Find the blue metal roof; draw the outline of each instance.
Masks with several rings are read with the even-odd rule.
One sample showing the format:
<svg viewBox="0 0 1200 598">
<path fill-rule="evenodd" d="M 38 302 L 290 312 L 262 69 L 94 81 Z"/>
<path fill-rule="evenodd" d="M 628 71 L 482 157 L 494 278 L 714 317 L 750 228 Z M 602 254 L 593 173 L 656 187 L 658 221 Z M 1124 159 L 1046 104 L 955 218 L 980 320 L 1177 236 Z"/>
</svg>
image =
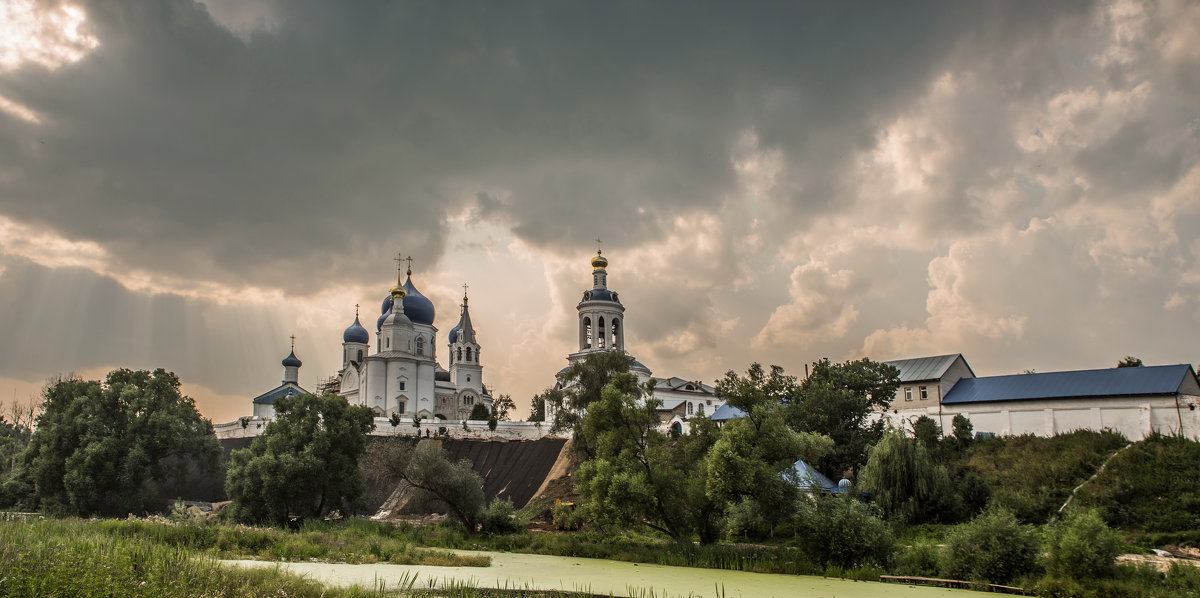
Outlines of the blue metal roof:
<svg viewBox="0 0 1200 598">
<path fill-rule="evenodd" d="M 954 354 L 917 358 L 888 361 L 883 363 L 896 367 L 900 371 L 899 378 L 901 382 L 913 382 L 940 379 L 954 362 L 961 354 Z"/>
<path fill-rule="evenodd" d="M 961 379 L 955 384 L 942 400 L 942 404 L 954 404 L 1039 399 L 1174 394 L 1191 378 L 1191 386 L 1195 386 L 1195 375 L 1189 364 L 1136 367 L 1024 374 Z"/>
<path fill-rule="evenodd" d="M 251 401 L 255 404 L 274 404 L 277 399 L 298 394 L 306 393 L 307 391 L 293 383 L 287 382 L 278 387 L 260 395 Z"/>
<path fill-rule="evenodd" d="M 402 301 L 404 313 L 412 322 L 429 325 L 433 324 L 435 317 L 435 310 L 432 302 L 418 291 L 410 278 L 407 278 L 403 287 L 406 293 Z"/>
<path fill-rule="evenodd" d="M 741 410 L 728 404 L 724 404 L 715 411 L 710 418 L 713 421 L 724 421 L 746 417 L 747 414 Z"/>
<path fill-rule="evenodd" d="M 369 333 L 361 324 L 357 315 L 352 325 L 345 329 L 343 336 L 343 342 L 352 343 L 369 343 Z"/>
<path fill-rule="evenodd" d="M 840 486 L 831 481 L 829 478 L 802 460 L 798 460 L 793 464 L 792 471 L 794 476 L 792 480 L 799 487 L 806 490 L 820 490 L 832 493 L 841 493 L 846 492 L 849 488 Z"/>
</svg>

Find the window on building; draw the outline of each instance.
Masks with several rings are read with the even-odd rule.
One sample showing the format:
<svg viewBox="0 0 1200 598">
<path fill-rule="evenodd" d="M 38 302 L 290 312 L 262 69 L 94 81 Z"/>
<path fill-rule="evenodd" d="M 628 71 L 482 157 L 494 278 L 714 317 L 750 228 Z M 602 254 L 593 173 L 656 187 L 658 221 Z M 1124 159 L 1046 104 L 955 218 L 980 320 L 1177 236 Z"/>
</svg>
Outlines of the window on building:
<svg viewBox="0 0 1200 598">
<path fill-rule="evenodd" d="M 592 325 L 590 317 L 585 317 L 583 320 L 583 349 L 589 349 L 592 345 Z"/>
<path fill-rule="evenodd" d="M 461 362 L 463 355 L 462 351 L 462 347 L 458 347 L 457 350 L 457 360 Z"/>
<path fill-rule="evenodd" d="M 904 392 L 905 401 L 913 401 L 913 389 L 910 387 L 905 387 Z"/>
<path fill-rule="evenodd" d="M 396 412 L 398 413 L 402 413 L 405 411 L 406 407 L 406 402 L 404 401 L 398 401 L 397 404 Z"/>
<path fill-rule="evenodd" d="M 688 401 L 686 411 L 688 415 L 692 415 L 694 407 L 693 403 L 689 402 Z"/>
<path fill-rule="evenodd" d="M 361 362 L 363 357 L 363 351 L 358 349 L 357 354 L 357 361 Z"/>
<path fill-rule="evenodd" d="M 603 350 L 606 346 L 606 336 L 605 321 L 603 317 L 599 317 L 597 321 L 597 333 L 596 338 L 597 340 L 596 347 Z"/>
<path fill-rule="evenodd" d="M 390 338 L 389 338 L 385 340 L 386 345 L 386 348 L 389 348 L 390 350 Z"/>
<path fill-rule="evenodd" d="M 419 335 L 416 340 L 416 351 L 418 355 L 424 355 L 424 349 L 425 345 L 424 338 Z"/>
<path fill-rule="evenodd" d="M 920 398 L 922 400 L 928 400 L 928 390 L 926 386 L 919 386 Z"/>
<path fill-rule="evenodd" d="M 399 390 L 403 391 L 404 390 L 406 389 L 406 381 L 402 380 L 400 381 L 399 382 Z"/>
<path fill-rule="evenodd" d="M 472 349 L 469 347 L 467 347 L 466 352 L 466 361 L 469 361 L 468 362 L 472 361 Z"/>
<path fill-rule="evenodd" d="M 697 414 L 701 416 L 705 415 L 705 408 L 704 404 L 698 404 L 697 409 Z"/>
</svg>

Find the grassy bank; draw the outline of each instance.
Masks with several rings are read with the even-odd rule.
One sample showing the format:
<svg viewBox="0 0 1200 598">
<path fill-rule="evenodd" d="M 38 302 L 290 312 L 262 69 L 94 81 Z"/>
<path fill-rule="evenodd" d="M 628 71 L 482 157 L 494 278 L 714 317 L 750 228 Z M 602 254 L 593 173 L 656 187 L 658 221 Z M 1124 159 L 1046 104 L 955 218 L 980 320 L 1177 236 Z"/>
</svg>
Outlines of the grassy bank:
<svg viewBox="0 0 1200 598">
<path fill-rule="evenodd" d="M 303 560 L 354 563 L 383 563 L 417 565 L 487 567 L 490 561 L 484 557 L 461 556 L 445 551 L 418 547 L 412 540 L 394 532 L 390 528 L 364 520 L 353 520 L 336 524 L 309 525 L 296 534 L 281 529 L 218 524 L 182 524 L 156 518 L 150 519 L 105 520 L 96 523 L 97 529 L 112 536 L 145 539 L 158 544 L 208 552 L 220 558 L 292 561 Z"/>
<path fill-rule="evenodd" d="M 184 540 L 189 534 L 163 531 L 170 527 L 161 523 L 65 519 L 33 521 L 0 521 L 0 596 L 94 598 L 120 596 L 124 598 L 178 598 L 202 596 L 208 598 L 286 597 L 291 598 L 354 598 L 396 596 L 443 596 L 461 598 L 590 598 L 590 594 L 547 591 L 482 589 L 461 584 L 439 589 L 417 587 L 412 579 L 396 588 L 331 587 L 272 568 L 249 569 L 222 565 L 213 551 L 198 547 L 202 542 Z"/>
</svg>

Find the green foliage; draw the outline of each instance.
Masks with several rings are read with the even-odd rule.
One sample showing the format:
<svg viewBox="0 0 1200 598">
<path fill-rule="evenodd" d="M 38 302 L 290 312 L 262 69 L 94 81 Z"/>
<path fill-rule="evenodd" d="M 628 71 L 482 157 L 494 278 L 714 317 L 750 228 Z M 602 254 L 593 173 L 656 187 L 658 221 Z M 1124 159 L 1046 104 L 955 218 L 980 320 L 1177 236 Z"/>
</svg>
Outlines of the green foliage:
<svg viewBox="0 0 1200 598">
<path fill-rule="evenodd" d="M 964 449 L 968 447 L 974 439 L 973 434 L 973 425 L 968 418 L 961 414 L 956 414 L 952 420 L 952 437 L 956 442 L 959 449 Z"/>
<path fill-rule="evenodd" d="M 510 412 L 516 409 L 515 403 L 510 395 L 502 394 L 493 400 L 493 407 L 494 419 L 501 421 L 510 421 Z"/>
<path fill-rule="evenodd" d="M 954 509 L 952 492 L 949 477 L 945 467 L 934 463 L 930 457 L 925 445 L 916 439 L 907 437 L 902 430 L 894 430 L 886 434 L 880 442 L 870 449 L 868 460 L 859 477 L 860 487 L 871 494 L 875 502 L 887 518 L 908 524 L 933 521 L 943 514 Z"/>
<path fill-rule="evenodd" d="M 936 451 L 939 446 L 941 438 L 941 429 L 938 423 L 933 419 L 924 414 L 912 422 L 913 434 L 914 438 L 930 452 Z"/>
<path fill-rule="evenodd" d="M 110 372 L 103 383 L 72 378 L 61 379 L 48 385 L 43 392 L 43 410 L 21 463 L 20 479 L 5 485 L 5 494 L 29 491 L 32 505 L 53 513 L 121 515 L 159 509 L 155 485 L 184 479 L 192 468 L 212 470 L 219 463 L 220 451 L 211 423 L 198 414 L 193 400 L 180 394 L 178 377 L 161 369 L 152 372 L 121 369 Z"/>
<path fill-rule="evenodd" d="M 1030 435 L 984 439 L 974 442 L 964 456 L 951 466 L 957 476 L 971 472 L 979 477 L 991 491 L 990 503 L 1010 509 L 1021 521 L 1029 523 L 1045 523 L 1054 515 L 1076 486 L 1088 479 L 1113 452 L 1128 443 L 1120 434 L 1113 432 L 1079 431 L 1047 438 Z M 1097 480 L 1085 486 L 1085 490 L 1102 487 Z M 1167 483 L 1173 483 L 1173 477 L 1157 476 Z M 1148 469 L 1144 478 L 1149 478 L 1153 473 Z M 1165 491 L 1161 483 L 1156 489 Z"/>
<path fill-rule="evenodd" d="M 592 447 L 580 438 L 584 417 L 590 405 L 601 400 L 604 387 L 618 374 L 628 372 L 631 358 L 621 351 L 606 351 L 589 354 L 584 361 L 572 364 L 559 378 L 562 391 L 544 393 L 543 397 L 555 411 L 555 420 L 552 432 L 559 432 L 570 430 L 575 441 L 573 445 L 576 451 L 586 456 L 592 456 Z"/>
<path fill-rule="evenodd" d="M 889 406 L 899 385 L 899 372 L 895 367 L 867 359 L 835 364 L 826 359 L 814 363 L 811 375 L 794 391 L 784 396 L 789 397 L 787 413 L 788 422 L 795 430 L 825 435 L 833 439 L 835 448 L 823 458 L 813 463 L 822 473 L 838 473 L 850 469 L 856 469 L 866 462 L 867 449 L 882 437 L 884 426 L 881 418 L 870 418 L 871 414 Z"/>
<path fill-rule="evenodd" d="M 532 397 L 530 404 L 530 413 L 527 419 L 530 422 L 545 422 L 546 404 L 549 402 L 554 405 L 561 405 L 563 401 L 563 394 L 561 390 L 551 388 L 547 388 L 543 392 Z"/>
<path fill-rule="evenodd" d="M 707 465 L 706 494 L 715 503 L 734 504 L 747 500 L 752 501 L 760 516 L 772 527 L 787 518 L 791 507 L 799 493 L 799 488 L 791 477 L 793 464 L 800 459 L 813 463 L 833 450 L 833 440 L 815 433 L 797 432 L 789 427 L 784 419 L 781 398 L 795 386 L 792 378 L 783 374 L 783 369 L 773 365 L 768 375 L 758 363 L 751 365 L 744 377 L 730 371 L 717 385 L 717 394 L 729 404 L 746 412 L 748 416 L 726 422 L 704 461 Z"/>
<path fill-rule="evenodd" d="M 393 412 L 390 416 L 388 420 L 393 429 L 397 428 L 402 421 L 402 419 L 398 413 Z"/>
<path fill-rule="evenodd" d="M 473 421 L 483 421 L 491 418 L 491 413 L 488 409 L 487 406 L 482 403 L 475 403 L 467 419 Z"/>
<path fill-rule="evenodd" d="M 1131 356 L 1127 356 L 1117 363 L 1116 367 L 1120 368 L 1131 367 L 1143 367 L 1144 365 L 1143 361 L 1139 358 Z"/>
<path fill-rule="evenodd" d="M 232 501 L 232 516 L 242 522 L 268 522 L 282 526 L 291 514 L 304 519 L 321 516 L 335 509 L 345 513 L 355 512 L 365 491 L 365 482 L 358 462 L 366 448 L 366 434 L 374 428 L 374 414 L 365 406 L 348 404 L 345 398 L 331 395 L 300 394 L 278 399 L 275 404 L 276 417 L 253 442 L 250 448 L 233 452 L 226 480 L 226 489 Z"/>
<path fill-rule="evenodd" d="M 991 508 L 971 521 L 955 527 L 947 537 L 947 547 L 943 554 L 943 574 L 951 578 L 1002 584 L 1035 571 L 1037 566 L 1038 544 L 1035 528 L 1020 524 L 1011 511 L 1003 508 Z"/>
<path fill-rule="evenodd" d="M 518 533 L 524 530 L 528 522 L 520 516 L 509 499 L 494 499 L 482 512 L 479 517 L 480 531 L 485 534 L 493 535 Z"/>
<path fill-rule="evenodd" d="M 895 556 L 893 570 L 894 574 L 903 576 L 936 577 L 939 573 L 941 558 L 941 550 L 937 545 L 930 543 L 916 543 L 911 546 L 899 548 Z"/>
<path fill-rule="evenodd" d="M 1146 532 L 1181 532 L 1200 529 L 1200 443 L 1176 436 L 1153 435 L 1114 456 L 1098 476 L 1079 491 L 1076 498 L 1079 505 L 1102 508 L 1109 523 L 1121 528 Z"/>
<path fill-rule="evenodd" d="M 1045 567 L 1051 576 L 1081 580 L 1110 577 L 1116 570 L 1116 558 L 1122 551 L 1124 547 L 1119 534 L 1108 527 L 1097 509 L 1070 511 L 1064 519 L 1046 527 L 1045 548 L 1046 552 Z"/>
<path fill-rule="evenodd" d="M 407 442 L 391 442 L 379 451 L 379 462 L 395 479 L 404 481 L 417 489 L 425 492 L 445 505 L 450 515 L 469 533 L 475 533 L 484 507 L 483 480 L 466 459 L 453 464 L 441 448 L 431 442 L 421 442 L 414 445 Z"/>
<path fill-rule="evenodd" d="M 894 536 L 886 523 L 874 514 L 868 506 L 850 495 L 832 496 L 803 497 L 797 504 L 796 541 L 812 561 L 823 565 L 849 568 L 871 565 L 883 566 L 888 564 L 895 549 Z"/>
<path fill-rule="evenodd" d="M 589 445 L 592 456 L 581 465 L 576 476 L 576 486 L 584 500 L 584 515 L 601 526 L 618 527 L 646 526 L 679 540 L 698 532 L 702 543 L 711 543 L 718 537 L 716 522 L 720 506 L 705 493 L 706 454 L 716 438 L 717 428 L 705 417 L 693 418 L 691 433 L 672 441 L 658 430 L 657 399 L 639 399 L 648 390 L 639 387 L 635 375 L 618 372 L 604 389 L 600 400 L 591 403 L 575 439 Z"/>
<path fill-rule="evenodd" d="M 561 531 L 572 531 L 581 529 L 584 523 L 582 513 L 574 502 L 565 502 L 558 500 L 550 507 L 552 521 L 555 528 Z"/>
</svg>

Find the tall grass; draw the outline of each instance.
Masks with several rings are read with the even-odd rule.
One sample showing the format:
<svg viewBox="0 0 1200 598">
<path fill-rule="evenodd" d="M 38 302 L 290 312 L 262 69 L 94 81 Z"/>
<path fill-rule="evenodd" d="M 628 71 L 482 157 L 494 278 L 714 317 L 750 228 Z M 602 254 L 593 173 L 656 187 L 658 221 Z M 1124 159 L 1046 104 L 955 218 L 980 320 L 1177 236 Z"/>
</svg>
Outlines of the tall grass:
<svg viewBox="0 0 1200 598">
<path fill-rule="evenodd" d="M 0 522 L 0 595 L 51 597 L 160 597 L 165 598 L 203 596 L 218 597 L 266 596 L 313 597 L 357 597 L 383 595 L 377 591 L 358 588 L 327 588 L 316 582 L 271 569 L 246 570 L 223 567 L 211 556 L 181 547 L 161 544 L 146 538 L 115 537 L 99 529 L 94 523 L 78 520 L 45 520 L 33 522 Z"/>
<path fill-rule="evenodd" d="M 98 530 L 117 537 L 145 539 L 162 545 L 208 551 L 221 558 L 246 558 L 287 561 L 315 560 L 351 563 L 382 563 L 443 566 L 488 566 L 491 560 L 487 557 L 458 555 L 448 552 L 417 547 L 412 541 L 394 535 L 388 528 L 366 521 L 354 521 L 337 525 L 308 524 L 297 534 L 274 528 L 260 528 L 236 525 L 179 524 L 158 518 L 152 519 L 105 520 L 97 523 Z"/>
</svg>

